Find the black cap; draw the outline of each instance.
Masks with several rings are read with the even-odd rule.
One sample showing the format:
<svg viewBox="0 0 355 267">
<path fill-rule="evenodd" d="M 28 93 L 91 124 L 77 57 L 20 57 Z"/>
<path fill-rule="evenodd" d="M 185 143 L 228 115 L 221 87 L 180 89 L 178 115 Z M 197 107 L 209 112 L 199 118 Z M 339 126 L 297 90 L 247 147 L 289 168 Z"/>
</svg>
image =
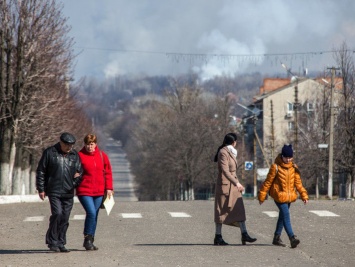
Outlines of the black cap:
<svg viewBox="0 0 355 267">
<path fill-rule="evenodd" d="M 60 139 L 63 142 L 69 144 L 74 144 L 76 141 L 75 137 L 71 134 L 67 132 L 65 132 L 61 134 Z"/>
</svg>

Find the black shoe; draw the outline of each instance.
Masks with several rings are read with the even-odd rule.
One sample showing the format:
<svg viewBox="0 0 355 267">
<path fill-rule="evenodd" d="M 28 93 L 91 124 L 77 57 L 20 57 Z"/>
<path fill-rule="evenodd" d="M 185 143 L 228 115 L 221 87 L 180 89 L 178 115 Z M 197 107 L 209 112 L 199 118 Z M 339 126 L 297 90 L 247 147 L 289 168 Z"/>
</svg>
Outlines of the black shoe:
<svg viewBox="0 0 355 267">
<path fill-rule="evenodd" d="M 49 246 L 49 250 L 55 252 L 60 252 L 60 251 L 59 247 L 55 246 Z"/>
<path fill-rule="evenodd" d="M 241 240 L 243 245 L 246 245 L 246 242 L 248 242 L 252 243 L 256 241 L 258 239 L 250 237 L 248 234 L 249 233 L 244 233 L 242 234 L 242 238 Z"/>
<path fill-rule="evenodd" d="M 292 248 L 296 248 L 297 246 L 300 242 L 299 238 L 298 240 L 296 235 L 295 234 L 294 236 L 290 238 L 291 249 Z"/>
<path fill-rule="evenodd" d="M 223 246 L 230 245 L 224 241 L 222 237 L 222 235 L 216 234 L 214 240 L 214 245 L 219 246 Z"/>
<path fill-rule="evenodd" d="M 283 243 L 280 237 L 280 235 L 274 235 L 274 238 L 272 244 L 278 246 L 286 247 L 286 244 Z"/>
<path fill-rule="evenodd" d="M 65 252 L 66 253 L 71 251 L 64 246 L 60 246 L 62 247 L 59 247 L 59 251 L 61 252 Z"/>
<path fill-rule="evenodd" d="M 98 246 L 97 248 L 93 243 L 94 241 L 94 237 L 91 235 L 85 235 L 84 238 L 83 248 L 84 246 L 86 250 L 98 250 Z"/>
</svg>

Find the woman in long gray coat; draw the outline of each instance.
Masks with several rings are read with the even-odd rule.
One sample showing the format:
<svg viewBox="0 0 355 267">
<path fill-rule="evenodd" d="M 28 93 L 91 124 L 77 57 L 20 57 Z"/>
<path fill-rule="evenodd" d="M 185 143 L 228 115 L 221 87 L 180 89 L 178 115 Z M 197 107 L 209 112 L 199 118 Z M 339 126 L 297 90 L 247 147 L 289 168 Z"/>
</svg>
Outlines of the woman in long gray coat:
<svg viewBox="0 0 355 267">
<path fill-rule="evenodd" d="M 222 224 L 239 227 L 241 231 L 241 239 L 243 246 L 248 242 L 254 242 L 258 239 L 253 238 L 248 235 L 245 222 L 246 218 L 244 205 L 242 195 L 242 191 L 244 191 L 244 187 L 240 183 L 236 175 L 237 165 L 237 150 L 235 149 L 237 142 L 237 136 L 233 133 L 229 133 L 224 138 L 223 144 L 218 149 L 214 161 L 218 163 L 218 174 L 215 191 L 215 214 L 214 219 L 216 226 L 216 231 L 214 241 L 214 245 L 229 245 L 222 239 Z"/>
</svg>

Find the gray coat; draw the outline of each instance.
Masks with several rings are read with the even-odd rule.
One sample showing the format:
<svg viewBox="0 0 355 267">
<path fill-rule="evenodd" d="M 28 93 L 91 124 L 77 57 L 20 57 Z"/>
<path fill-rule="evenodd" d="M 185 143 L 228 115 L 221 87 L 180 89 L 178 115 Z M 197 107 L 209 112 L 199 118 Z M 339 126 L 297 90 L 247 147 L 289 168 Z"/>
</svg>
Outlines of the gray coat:
<svg viewBox="0 0 355 267">
<path fill-rule="evenodd" d="M 219 151 L 218 158 L 218 175 L 216 183 L 215 194 L 215 222 L 235 226 L 239 226 L 238 222 L 246 220 L 245 210 L 241 192 L 238 190 L 236 185 L 238 181 L 236 174 L 237 166 L 237 162 L 235 158 L 226 146 Z"/>
</svg>

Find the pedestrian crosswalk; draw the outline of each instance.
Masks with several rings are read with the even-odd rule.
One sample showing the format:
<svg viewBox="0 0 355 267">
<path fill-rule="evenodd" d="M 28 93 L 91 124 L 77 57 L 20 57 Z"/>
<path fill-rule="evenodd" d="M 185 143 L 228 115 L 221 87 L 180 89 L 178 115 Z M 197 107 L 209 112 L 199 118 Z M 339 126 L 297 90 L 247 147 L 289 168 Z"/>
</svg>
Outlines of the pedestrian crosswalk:
<svg viewBox="0 0 355 267">
<path fill-rule="evenodd" d="M 142 218 L 142 215 L 139 213 L 121 213 L 122 218 Z"/>
<path fill-rule="evenodd" d="M 263 211 L 263 213 L 270 217 L 278 217 L 279 213 L 280 212 L 274 211 Z"/>
<path fill-rule="evenodd" d="M 43 221 L 44 220 L 44 216 L 35 216 L 31 217 L 26 217 L 24 221 L 33 222 L 39 221 Z"/>
<path fill-rule="evenodd" d="M 309 212 L 320 217 L 339 217 L 340 215 L 334 213 L 326 210 L 310 210 Z M 141 219 L 144 217 L 142 213 L 121 213 L 118 215 L 124 219 Z M 189 218 L 193 216 L 185 212 L 166 212 L 173 218 Z M 23 221 L 26 222 L 34 222 L 43 221 L 45 220 L 45 216 L 34 216 L 30 217 L 26 217 Z M 279 213 L 278 211 L 263 211 L 262 213 L 269 217 L 273 218 L 278 217 Z M 69 219 L 72 220 L 85 220 L 85 214 L 76 214 L 78 215 L 74 215 Z"/>
<path fill-rule="evenodd" d="M 311 210 L 310 212 L 315 214 L 321 217 L 337 217 L 340 216 L 332 212 L 324 210 Z"/>
</svg>

